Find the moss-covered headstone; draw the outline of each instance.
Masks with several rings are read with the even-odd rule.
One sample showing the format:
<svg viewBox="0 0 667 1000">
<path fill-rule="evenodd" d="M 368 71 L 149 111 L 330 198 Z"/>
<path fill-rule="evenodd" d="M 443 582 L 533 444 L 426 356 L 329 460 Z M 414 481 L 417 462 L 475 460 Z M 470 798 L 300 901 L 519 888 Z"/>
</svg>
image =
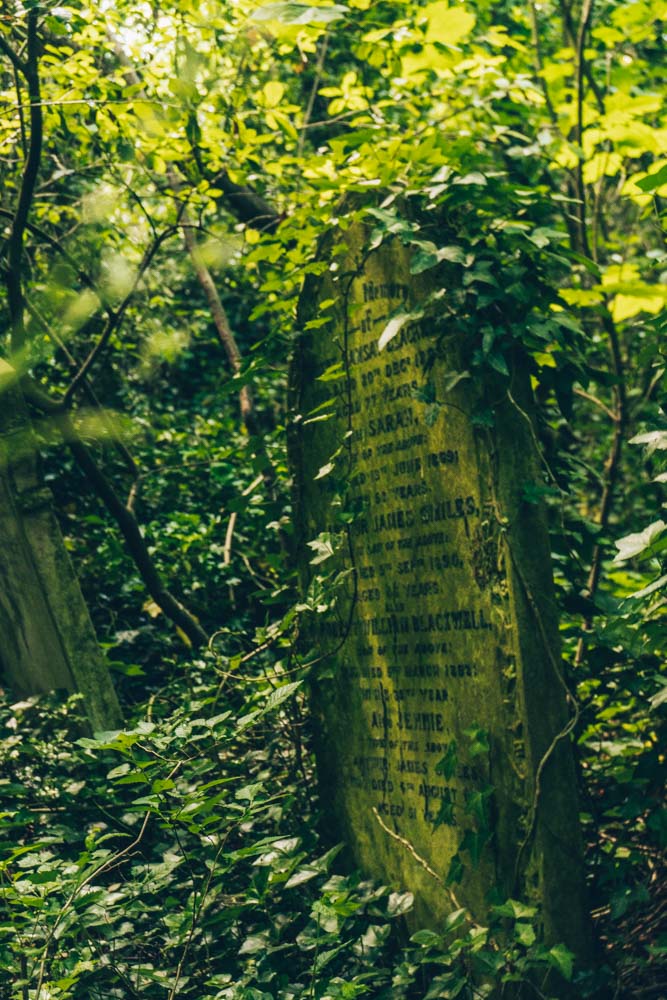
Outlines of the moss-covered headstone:
<svg viewBox="0 0 667 1000">
<path fill-rule="evenodd" d="M 292 369 L 293 417 L 292 448 L 302 575 L 311 610 L 305 613 L 302 634 L 311 656 L 319 770 L 323 802 L 358 863 L 368 873 L 414 892 L 416 921 L 435 925 L 459 903 L 484 921 L 491 896 L 531 898 L 540 904 L 545 937 L 585 954 L 590 941 L 584 901 L 575 775 L 567 735 L 572 712 L 561 671 L 546 525 L 533 488 L 541 480 L 527 379 L 519 370 L 498 397 L 485 403 L 475 379 L 462 378 L 462 345 L 455 329 L 441 330 L 434 307 L 429 318 L 418 313 L 438 284 L 434 272 L 412 277 L 409 252 L 397 240 L 367 251 L 368 230 L 357 223 L 339 238 L 348 247 L 329 271 L 308 283 L 301 301 L 299 339 Z M 478 419 L 484 405 L 494 420 Z"/>
<path fill-rule="evenodd" d="M 30 695 L 57 689 L 82 693 L 85 712 L 93 730 L 109 730 L 122 725 L 122 715 L 109 673 L 96 638 L 92 623 L 52 508 L 52 498 L 39 473 L 36 445 L 23 399 L 8 365 L 0 363 L 0 591 L 0 677 L 9 682 L 15 694 Z"/>
</svg>

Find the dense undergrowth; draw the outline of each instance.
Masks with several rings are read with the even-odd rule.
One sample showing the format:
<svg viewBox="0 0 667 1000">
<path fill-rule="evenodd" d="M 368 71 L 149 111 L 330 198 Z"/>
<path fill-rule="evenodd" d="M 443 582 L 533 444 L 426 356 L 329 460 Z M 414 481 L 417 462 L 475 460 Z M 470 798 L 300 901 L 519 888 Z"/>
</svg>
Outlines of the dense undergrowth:
<svg viewBox="0 0 667 1000">
<path fill-rule="evenodd" d="M 533 982 L 536 996 L 562 996 L 549 978 L 555 969 L 574 984 L 577 996 L 658 997 L 665 983 L 660 964 L 666 944 L 659 927 L 666 897 L 659 866 L 661 839 L 660 756 L 655 715 L 649 714 L 643 695 L 654 680 L 655 664 L 617 664 L 606 671 L 604 684 L 591 678 L 581 682 L 580 760 L 585 778 L 588 869 L 595 917 L 604 952 L 595 975 L 574 968 L 565 947 L 546 948 L 535 939 L 539 914 L 517 900 L 495 908 L 490 929 L 468 923 L 463 912 L 454 913 L 441 932 L 420 931 L 410 937 L 404 919 L 413 904 L 409 891 L 373 884 L 342 864 L 339 847 L 321 827 L 301 683 L 275 652 L 264 651 L 243 664 L 214 652 L 163 663 L 164 678 L 147 700 L 134 702 L 124 731 L 87 737 L 75 696 L 65 701 L 54 696 L 2 704 L 0 988 L 3 996 L 21 998 L 184 997 L 199 1000 L 283 1000 L 367 997 L 390 998 L 483 997 L 495 986 Z"/>
<path fill-rule="evenodd" d="M 0 210 L 3 222 L 0 364 L 22 375 L 60 522 L 127 719 L 123 732 L 90 736 L 76 698 L 19 698 L 7 689 L 0 700 L 0 996 L 13 1000 L 173 1000 L 428 1000 L 512 995 L 518 983 L 537 998 L 560 996 L 571 980 L 573 996 L 639 1000 L 667 997 L 664 773 L 667 525 L 662 519 L 667 441 L 664 392 L 665 206 L 664 3 L 634 0 L 563 3 L 288 2 L 38 3 L 7 0 L 0 14 Z M 529 355 L 545 474 L 533 498 L 548 503 L 567 679 L 578 703 L 577 748 L 590 901 L 601 949 L 597 970 L 575 969 L 565 948 L 540 943 L 538 914 L 519 899 L 496 904 L 487 929 L 454 912 L 442 932 L 410 930 L 411 887 L 376 886 L 349 868 L 333 832 L 322 827 L 309 731 L 306 672 L 297 654 L 286 429 L 286 371 L 303 277 L 323 270 L 317 247 L 335 226 L 341 198 L 370 208 L 376 237 L 410 244 L 420 271 L 436 268 L 446 290 L 440 317 L 469 337 L 471 369 L 452 378 L 493 376 L 503 393 L 510 383 L 506 358 L 517 346 Z M 137 521 L 156 569 L 211 637 L 197 653 L 152 598 L 118 530 L 40 399 L 61 400 L 92 350 L 89 384 L 68 397 L 73 429 Z M 237 370 L 197 275 L 203 261 L 220 293 L 239 357 Z M 239 417 L 239 389 L 251 385 L 257 407 L 249 428 Z M 29 62 L 40 76 L 42 103 L 29 99 Z M 30 191 L 24 167 L 36 147 Z"/>
</svg>

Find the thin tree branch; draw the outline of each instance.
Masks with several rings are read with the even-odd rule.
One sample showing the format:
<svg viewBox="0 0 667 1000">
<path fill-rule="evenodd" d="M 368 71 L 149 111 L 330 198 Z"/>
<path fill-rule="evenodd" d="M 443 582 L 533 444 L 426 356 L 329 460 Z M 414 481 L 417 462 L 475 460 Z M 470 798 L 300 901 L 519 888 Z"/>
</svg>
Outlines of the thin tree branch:
<svg viewBox="0 0 667 1000">
<path fill-rule="evenodd" d="M 4 53 L 10 60 L 16 70 L 25 75 L 27 68 L 27 64 L 15 51 L 8 42 L 2 33 L 0 31 L 0 51 Z"/>
<path fill-rule="evenodd" d="M 247 185 L 239 185 L 232 181 L 226 171 L 222 171 L 213 181 L 224 192 L 229 209 L 236 218 L 252 228 L 265 233 L 273 233 L 284 218 L 284 214 L 280 213 L 274 208 L 261 196 Z"/>
<path fill-rule="evenodd" d="M 42 239 L 53 249 L 62 256 L 65 261 L 69 264 L 76 273 L 79 280 L 88 288 L 96 293 L 106 308 L 107 307 L 102 294 L 91 277 L 82 269 L 80 265 L 61 243 L 55 238 L 38 225 L 27 221 L 26 226 L 26 230 L 38 236 Z M 0 208 L 0 216 L 12 220 L 15 214 L 6 209 Z"/>
<path fill-rule="evenodd" d="M 54 424 L 71 451 L 84 476 L 102 501 L 118 526 L 125 539 L 131 556 L 150 595 L 163 612 L 185 635 L 195 648 L 208 643 L 208 637 L 195 618 L 169 591 L 158 573 L 135 515 L 120 499 L 77 432 L 68 413 L 42 393 L 31 380 L 23 379 L 22 384 L 27 397 L 34 405 L 53 416 Z"/>
<path fill-rule="evenodd" d="M 78 435 L 67 415 L 59 417 L 60 430 L 82 472 L 116 522 L 124 537 L 133 560 L 150 595 L 163 612 L 187 637 L 194 647 L 200 647 L 208 643 L 208 636 L 191 613 L 168 590 L 158 573 L 135 515 L 125 506 L 93 459 L 88 449 Z"/>
<path fill-rule="evenodd" d="M 584 50 L 587 31 L 592 13 L 594 0 L 583 0 L 581 16 L 577 32 L 575 52 L 575 76 L 576 110 L 575 139 L 578 149 L 578 157 L 575 171 L 578 205 L 580 249 L 587 257 L 591 257 L 587 227 L 587 198 L 583 175 L 583 114 L 585 61 Z"/>
<path fill-rule="evenodd" d="M 140 476 L 140 470 L 129 450 L 116 431 L 108 417 L 107 413 L 89 381 L 85 379 L 82 384 L 82 390 L 89 402 L 99 413 L 107 429 L 111 442 L 126 466 L 127 470 L 138 480 Z M 47 335 L 63 353 L 74 374 L 79 370 L 79 364 L 69 350 L 67 346 L 52 328 L 36 307 L 31 302 L 26 302 L 27 311 L 36 321 Z M 62 400 L 54 401 L 62 410 Z"/>
<path fill-rule="evenodd" d="M 306 130 L 310 121 L 321 80 L 329 41 L 329 32 L 327 31 L 324 36 L 320 45 L 315 70 L 314 78 L 305 112 L 297 147 L 297 155 L 302 156 L 305 140 Z"/>
<path fill-rule="evenodd" d="M 567 0 L 560 0 L 559 4 L 564 25 L 570 46 L 575 50 L 577 46 L 576 38 L 577 36 L 573 19 L 571 5 Z M 584 73 L 594 95 L 600 113 L 604 113 L 605 108 L 603 95 L 593 75 L 589 65 L 585 62 L 584 69 Z"/>
<path fill-rule="evenodd" d="M 27 83 L 30 102 L 30 140 L 28 154 L 24 167 L 16 209 L 11 226 L 8 244 L 7 292 L 11 327 L 12 350 L 17 353 L 24 346 L 25 334 L 23 307 L 24 298 L 22 276 L 22 262 L 23 240 L 34 195 L 41 158 L 43 135 L 43 120 L 40 91 L 38 40 L 38 9 L 30 9 L 27 16 L 27 55 L 25 63 L 21 60 L 13 63 L 22 73 Z"/>
<path fill-rule="evenodd" d="M 63 397 L 63 405 L 68 408 L 75 393 L 88 374 L 90 370 L 107 345 L 112 335 L 116 331 L 132 301 L 142 279 L 163 242 L 179 230 L 177 226 L 171 226 L 156 237 L 144 254 L 131 287 L 119 307 L 115 310 L 110 309 L 106 324 L 97 342 L 93 347 L 77 373 L 72 380 Z"/>
<path fill-rule="evenodd" d="M 28 149 L 28 144 L 25 121 L 25 117 L 21 92 L 21 74 L 15 65 L 13 69 L 14 75 L 14 81 L 17 98 L 17 103 L 21 140 L 21 145 L 24 158 L 26 158 Z"/>
<path fill-rule="evenodd" d="M 591 402 L 603 411 L 614 423 L 618 422 L 619 418 L 618 414 L 613 411 L 604 403 L 596 397 L 580 388 L 574 388 L 574 394 Z"/>
<path fill-rule="evenodd" d="M 543 64 L 540 40 L 538 15 L 535 0 L 531 0 L 530 4 L 531 18 L 531 29 L 533 53 L 535 72 L 544 96 L 547 109 L 550 118 L 553 124 L 557 126 L 558 120 L 550 95 L 547 82 L 543 75 Z"/>
<path fill-rule="evenodd" d="M 606 307 L 603 318 L 603 324 L 608 336 L 613 371 L 616 378 L 615 394 L 616 398 L 616 416 L 612 441 L 604 472 L 604 482 L 597 519 L 597 524 L 604 530 L 608 524 L 615 496 L 615 490 L 618 478 L 623 443 L 628 421 L 627 399 L 625 385 L 625 373 L 617 327 L 608 308 Z M 589 573 L 586 585 L 586 596 L 593 600 L 597 591 L 601 573 L 604 550 L 603 545 L 597 544 L 594 549 Z M 577 666 L 582 662 L 585 650 L 585 639 L 583 635 L 579 639 L 573 664 Z M 591 623 L 588 619 L 584 624 L 584 630 L 589 631 Z"/>
</svg>

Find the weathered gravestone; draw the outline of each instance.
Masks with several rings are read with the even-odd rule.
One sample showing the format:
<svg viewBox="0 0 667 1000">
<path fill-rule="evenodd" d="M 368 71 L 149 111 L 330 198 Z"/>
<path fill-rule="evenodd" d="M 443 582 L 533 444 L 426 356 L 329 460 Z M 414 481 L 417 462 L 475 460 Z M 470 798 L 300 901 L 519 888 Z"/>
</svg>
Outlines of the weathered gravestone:
<svg viewBox="0 0 667 1000">
<path fill-rule="evenodd" d="M 488 914 L 488 893 L 539 900 L 546 940 L 563 942 L 584 956 L 590 940 L 584 898 L 575 778 L 566 729 L 571 712 L 561 674 L 546 525 L 540 507 L 526 501 L 526 486 L 541 479 L 527 385 L 519 374 L 494 402 L 494 427 L 479 427 L 473 419 L 480 391 L 469 378 L 447 391 L 463 363 L 456 329 L 441 331 L 434 317 L 388 326 L 391 317 L 416 311 L 435 286 L 434 272 L 412 277 L 409 252 L 396 240 L 367 253 L 368 230 L 357 223 L 340 237 L 348 249 L 331 271 L 307 284 L 301 301 L 300 330 L 292 374 L 294 420 L 291 444 L 296 484 L 296 511 L 304 584 L 329 570 L 338 579 L 332 608 L 330 592 L 314 598 L 302 631 L 315 659 L 313 693 L 318 765 L 324 805 L 364 871 L 416 893 L 415 922 L 435 925 L 459 903 L 481 921 Z"/>
<path fill-rule="evenodd" d="M 2 542 L 0 549 L 0 676 L 9 682 L 17 694 L 28 695 L 59 689 L 82 693 L 84 709 L 93 730 L 108 730 L 123 724 L 116 695 L 52 507 L 51 494 L 39 475 L 36 445 L 22 396 L 13 379 L 12 368 L 0 361 L 0 531 Z"/>
</svg>

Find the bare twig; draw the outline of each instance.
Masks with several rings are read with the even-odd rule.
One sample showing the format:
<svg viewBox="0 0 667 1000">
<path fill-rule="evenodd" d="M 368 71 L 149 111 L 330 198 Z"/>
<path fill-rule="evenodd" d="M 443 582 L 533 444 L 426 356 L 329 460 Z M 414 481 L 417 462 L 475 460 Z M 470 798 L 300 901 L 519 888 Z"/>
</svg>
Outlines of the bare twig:
<svg viewBox="0 0 667 1000">
<path fill-rule="evenodd" d="M 237 517 L 237 513 L 235 510 L 231 515 L 228 524 L 223 551 L 223 565 L 227 566 L 230 565 L 231 559 L 231 552 L 234 529 Z"/>
<path fill-rule="evenodd" d="M 574 394 L 591 402 L 603 411 L 613 423 L 617 423 L 619 419 L 618 413 L 613 411 L 604 403 L 596 397 L 581 388 L 574 388 Z"/>
</svg>

